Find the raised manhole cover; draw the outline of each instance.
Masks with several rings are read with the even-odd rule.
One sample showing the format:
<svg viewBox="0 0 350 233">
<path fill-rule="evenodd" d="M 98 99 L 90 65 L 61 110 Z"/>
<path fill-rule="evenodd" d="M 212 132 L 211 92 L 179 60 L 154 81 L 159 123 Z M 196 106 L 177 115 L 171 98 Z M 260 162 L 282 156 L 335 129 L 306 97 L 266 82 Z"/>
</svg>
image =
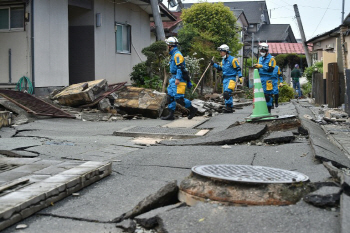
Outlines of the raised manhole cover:
<svg viewBox="0 0 350 233">
<path fill-rule="evenodd" d="M 292 183 L 296 182 L 307 181 L 309 178 L 305 175 L 301 173 L 297 172 L 267 167 L 260 166 L 240 165 L 218 164 L 216 165 L 202 165 L 193 167 L 192 171 L 198 174 L 203 176 L 233 181 L 239 182 L 256 183 Z"/>
</svg>

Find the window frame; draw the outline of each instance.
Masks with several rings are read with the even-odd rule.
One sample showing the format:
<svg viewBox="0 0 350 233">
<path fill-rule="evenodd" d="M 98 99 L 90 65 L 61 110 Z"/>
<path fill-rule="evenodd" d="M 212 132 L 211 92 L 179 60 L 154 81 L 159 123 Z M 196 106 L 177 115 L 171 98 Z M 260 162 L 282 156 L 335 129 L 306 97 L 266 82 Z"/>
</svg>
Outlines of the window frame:
<svg viewBox="0 0 350 233">
<path fill-rule="evenodd" d="M 3 9 L 8 9 L 8 28 L 6 29 L 0 29 L 0 33 L 3 32 L 13 32 L 24 31 L 25 29 L 25 6 L 23 5 L 7 5 L 9 6 L 4 5 L 0 6 L 0 10 Z M 11 28 L 11 9 L 15 9 L 18 8 L 23 9 L 23 27 L 17 28 Z"/>
<path fill-rule="evenodd" d="M 115 22 L 115 52 L 118 54 L 131 54 L 131 35 L 131 25 L 126 23 Z M 123 47 L 122 49 L 124 50 L 118 50 L 118 48 L 117 41 L 118 43 L 117 36 L 118 36 L 117 31 L 118 26 L 126 27 L 127 29 L 127 34 L 128 32 L 127 38 L 128 48 L 126 51 Z M 124 43 L 123 44 L 124 35 L 122 33 L 122 48 Z M 122 32 L 124 31 L 123 29 Z"/>
</svg>

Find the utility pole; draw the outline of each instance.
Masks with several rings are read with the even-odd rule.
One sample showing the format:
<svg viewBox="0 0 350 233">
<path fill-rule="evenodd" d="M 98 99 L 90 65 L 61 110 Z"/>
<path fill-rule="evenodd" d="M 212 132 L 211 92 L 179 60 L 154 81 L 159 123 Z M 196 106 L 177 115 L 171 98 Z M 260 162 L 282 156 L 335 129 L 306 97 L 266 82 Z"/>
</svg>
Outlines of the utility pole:
<svg viewBox="0 0 350 233">
<path fill-rule="evenodd" d="M 154 21 L 155 22 L 156 32 L 157 39 L 158 41 L 163 40 L 164 42 L 165 38 L 165 35 L 162 22 L 159 11 L 158 0 L 150 0 L 151 4 Z"/>
<path fill-rule="evenodd" d="M 300 16 L 297 4 L 295 4 L 293 5 L 296 17 L 298 24 L 299 30 L 302 38 L 302 42 L 305 53 L 308 66 L 309 68 L 312 64 L 311 63 L 311 61 L 308 48 L 306 44 L 306 40 L 305 36 L 304 31 L 300 17 Z"/>
<path fill-rule="evenodd" d="M 343 0 L 342 3 L 342 10 L 341 14 L 342 12 L 341 24 L 343 24 L 344 18 L 344 12 L 345 4 L 345 0 Z"/>
<path fill-rule="evenodd" d="M 251 60 L 252 64 L 252 68 L 254 64 L 253 65 L 254 61 L 253 57 L 254 53 L 254 33 L 252 33 L 252 43 L 251 47 L 252 53 L 252 62 Z"/>
</svg>

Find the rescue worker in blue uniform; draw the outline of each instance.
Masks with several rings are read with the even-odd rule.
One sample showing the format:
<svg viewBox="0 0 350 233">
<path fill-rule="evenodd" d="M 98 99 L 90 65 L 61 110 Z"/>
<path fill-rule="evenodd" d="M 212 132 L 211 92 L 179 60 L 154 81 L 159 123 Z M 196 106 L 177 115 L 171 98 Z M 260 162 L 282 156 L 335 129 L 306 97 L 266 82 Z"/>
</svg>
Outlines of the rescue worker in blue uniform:
<svg viewBox="0 0 350 233">
<path fill-rule="evenodd" d="M 261 57 L 259 59 L 259 63 L 254 65 L 255 68 L 258 68 L 261 81 L 269 113 L 271 113 L 271 112 L 273 100 L 272 94 L 273 96 L 273 72 L 276 65 L 276 62 L 274 58 L 268 53 L 269 47 L 267 43 L 263 43 L 259 44 L 259 49 Z"/>
<path fill-rule="evenodd" d="M 190 100 L 184 98 L 186 87 L 188 84 L 190 89 L 192 85 L 188 75 L 188 70 L 187 72 L 185 61 L 183 56 L 177 47 L 178 41 L 176 37 L 170 37 L 164 41 L 168 44 L 169 53 L 171 57 L 169 64 L 170 64 L 170 71 L 172 75 L 169 81 L 169 84 L 167 88 L 168 96 L 168 103 L 169 115 L 160 119 L 165 120 L 175 120 L 174 114 L 176 107 L 176 103 L 181 105 L 190 110 L 188 117 L 188 119 L 192 119 L 195 115 L 197 111 L 197 108 L 193 107 Z"/>
<path fill-rule="evenodd" d="M 281 71 L 279 67 L 279 66 L 276 65 L 273 72 L 274 79 L 273 80 L 273 93 L 275 101 L 275 106 L 276 108 L 280 105 L 278 105 L 279 91 L 279 87 L 283 85 L 283 76 Z M 272 109 L 274 105 L 272 103 Z"/>
<path fill-rule="evenodd" d="M 241 69 L 238 62 L 237 58 L 233 57 L 234 56 L 229 55 L 229 46 L 225 44 L 224 44 L 217 48 L 219 49 L 216 50 L 220 51 L 220 55 L 222 58 L 220 65 L 219 65 L 215 63 L 211 60 L 211 65 L 219 71 L 223 72 L 222 77 L 223 75 L 223 94 L 225 101 L 225 108 L 223 112 L 226 113 L 230 113 L 234 112 L 233 107 L 233 99 L 232 95 L 234 90 L 236 86 L 236 75 L 240 78 L 242 77 Z"/>
</svg>

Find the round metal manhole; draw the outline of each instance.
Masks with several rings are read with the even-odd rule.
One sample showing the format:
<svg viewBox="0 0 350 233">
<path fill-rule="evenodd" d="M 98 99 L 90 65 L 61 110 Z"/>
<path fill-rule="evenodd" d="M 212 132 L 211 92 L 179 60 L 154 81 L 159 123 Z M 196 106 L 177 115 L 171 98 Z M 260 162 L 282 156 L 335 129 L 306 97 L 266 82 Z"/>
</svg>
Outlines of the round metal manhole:
<svg viewBox="0 0 350 233">
<path fill-rule="evenodd" d="M 218 164 L 216 165 L 202 165 L 193 167 L 192 170 L 193 172 L 203 176 L 226 180 L 239 182 L 256 183 L 291 183 L 305 181 L 309 180 L 308 176 L 298 172 L 291 171 L 268 167 L 259 166 L 241 165 Z"/>
</svg>

